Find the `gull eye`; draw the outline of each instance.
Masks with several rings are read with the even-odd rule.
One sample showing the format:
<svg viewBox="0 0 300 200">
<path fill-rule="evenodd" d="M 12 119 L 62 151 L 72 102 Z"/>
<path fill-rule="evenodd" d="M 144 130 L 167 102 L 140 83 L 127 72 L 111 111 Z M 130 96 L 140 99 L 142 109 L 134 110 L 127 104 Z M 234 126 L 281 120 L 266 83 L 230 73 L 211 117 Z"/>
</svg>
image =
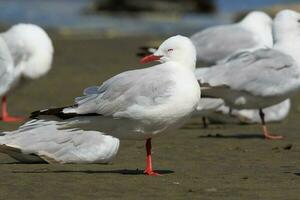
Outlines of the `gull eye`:
<svg viewBox="0 0 300 200">
<path fill-rule="evenodd" d="M 174 50 L 173 49 L 169 49 L 166 51 L 170 52 Z"/>
</svg>

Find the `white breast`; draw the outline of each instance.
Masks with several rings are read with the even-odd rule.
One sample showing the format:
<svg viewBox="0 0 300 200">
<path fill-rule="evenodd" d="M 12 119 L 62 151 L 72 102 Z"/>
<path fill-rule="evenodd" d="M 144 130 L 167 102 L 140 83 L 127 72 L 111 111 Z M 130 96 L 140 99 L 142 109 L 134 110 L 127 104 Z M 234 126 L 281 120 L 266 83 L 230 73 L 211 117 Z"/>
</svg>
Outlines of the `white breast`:
<svg viewBox="0 0 300 200">
<path fill-rule="evenodd" d="M 176 87 L 174 87 L 172 96 L 168 104 L 160 108 L 157 120 L 165 122 L 165 128 L 169 130 L 170 129 L 177 128 L 184 124 L 186 120 L 190 117 L 192 113 L 196 108 L 200 99 L 200 88 L 194 74 L 191 70 L 187 70 L 183 68 L 178 69 L 174 69 L 174 72 L 172 78 L 176 83 Z"/>
</svg>

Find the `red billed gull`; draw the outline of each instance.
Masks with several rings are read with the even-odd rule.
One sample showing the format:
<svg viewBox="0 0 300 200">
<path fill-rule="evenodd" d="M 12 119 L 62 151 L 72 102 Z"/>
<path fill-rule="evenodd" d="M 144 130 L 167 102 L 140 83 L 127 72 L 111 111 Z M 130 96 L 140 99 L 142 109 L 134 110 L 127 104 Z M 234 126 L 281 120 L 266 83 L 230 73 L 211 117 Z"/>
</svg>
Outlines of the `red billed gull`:
<svg viewBox="0 0 300 200">
<path fill-rule="evenodd" d="M 53 52 L 53 46 L 51 40 L 43 29 L 33 24 L 18 24 L 13 26 L 8 30 L 0 34 L 0 52 L 1 56 L 0 63 L 0 96 L 2 96 L 2 120 L 8 122 L 18 121 L 22 118 L 9 116 L 7 109 L 6 95 L 14 89 L 18 85 L 24 84 L 21 82 L 27 79 L 36 79 L 46 74 L 51 67 Z"/>
<path fill-rule="evenodd" d="M 278 13 L 275 18 L 273 26 L 274 30 L 274 37 L 275 43 L 273 49 L 261 49 L 251 52 L 243 52 L 236 54 L 223 63 L 203 70 L 197 70 L 196 75 L 202 85 L 202 92 L 204 96 L 222 98 L 228 106 L 237 109 L 258 109 L 263 127 L 265 138 L 270 139 L 281 139 L 283 136 L 274 136 L 269 133 L 266 127 L 263 109 L 281 102 L 295 94 L 300 90 L 300 36 L 300 14 L 294 11 L 289 10 L 285 10 Z"/>
<path fill-rule="evenodd" d="M 20 160 L 24 160 L 25 156 L 31 156 L 29 160 L 44 160 L 48 162 L 71 163 L 104 163 L 110 161 L 115 155 L 118 149 L 120 139 L 146 140 L 147 164 L 145 171 L 146 175 L 158 175 L 152 169 L 151 146 L 151 138 L 157 135 L 181 126 L 189 118 L 196 107 L 200 97 L 200 88 L 194 73 L 196 61 L 196 50 L 189 38 L 177 35 L 164 41 L 154 54 L 143 59 L 143 63 L 156 60 L 163 63 L 148 68 L 123 72 L 109 79 L 99 86 L 93 86 L 84 90 L 84 96 L 76 98 L 74 106 L 38 111 L 32 114 L 33 120 L 26 123 L 16 131 L 4 133 L 0 140 L 0 150 Z"/>
</svg>

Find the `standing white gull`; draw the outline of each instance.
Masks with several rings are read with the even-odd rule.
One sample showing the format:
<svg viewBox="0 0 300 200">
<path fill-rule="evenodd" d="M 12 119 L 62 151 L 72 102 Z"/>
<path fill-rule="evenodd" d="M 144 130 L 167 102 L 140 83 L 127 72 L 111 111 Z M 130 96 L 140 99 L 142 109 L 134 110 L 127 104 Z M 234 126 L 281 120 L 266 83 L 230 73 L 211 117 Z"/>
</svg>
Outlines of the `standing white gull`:
<svg viewBox="0 0 300 200">
<path fill-rule="evenodd" d="M 229 56 L 240 51 L 247 50 L 254 50 L 260 48 L 271 48 L 273 44 L 272 29 L 272 19 L 268 15 L 263 12 L 257 11 L 253 11 L 248 14 L 244 19 L 239 22 L 234 24 L 214 26 L 203 30 L 192 35 L 190 38 L 195 46 L 197 51 L 197 60 L 203 63 L 210 64 L 214 64 L 221 60 L 225 59 Z M 138 55 L 143 55 L 155 51 L 155 48 L 141 47 L 142 52 Z"/>
<path fill-rule="evenodd" d="M 240 22 L 236 24 L 213 27 L 197 34 L 201 42 L 202 40 L 202 45 L 197 45 L 200 51 L 207 52 L 207 46 L 214 46 L 215 52 L 211 48 L 212 53 L 216 53 L 216 57 L 226 51 L 233 52 L 230 56 L 218 61 L 218 65 L 230 58 L 244 51 L 253 51 L 262 48 L 271 48 L 271 42 L 273 41 L 273 37 L 271 34 L 271 20 L 265 13 L 255 11 L 250 13 Z M 255 123 L 260 122 L 259 111 L 250 109 L 240 110 L 232 109 L 225 105 L 223 99 L 202 98 L 199 103 L 197 110 L 194 114 L 196 116 L 201 116 L 205 127 L 206 127 L 206 117 L 212 122 L 225 123 Z M 280 121 L 286 117 L 290 108 L 290 100 L 286 100 L 273 106 L 264 109 L 265 117 L 265 121 L 268 122 Z M 252 38 L 256 38 L 256 43 L 252 48 L 246 47 L 249 42 L 241 41 L 247 37 Z M 231 34 L 225 34 L 235 29 L 240 30 L 244 30 L 248 29 L 252 34 L 239 34 L 239 32 Z M 212 37 L 216 36 L 215 41 L 211 43 L 205 42 L 204 38 Z M 224 41 L 222 37 L 219 30 L 224 29 L 224 34 L 230 37 Z M 219 41 L 222 48 L 217 48 L 215 42 Z M 231 51 L 230 48 L 236 49 L 240 44 L 241 49 L 235 51 Z M 265 22 L 270 21 L 266 27 L 262 24 Z M 255 23 L 262 19 L 262 23 Z M 200 67 L 196 71 L 202 70 Z M 228 44 L 230 43 L 234 44 L 233 46 Z M 201 53 L 199 54 L 205 56 Z"/>
<path fill-rule="evenodd" d="M 142 63 L 156 60 L 163 63 L 149 68 L 124 72 L 109 79 L 99 86 L 93 86 L 84 90 L 84 96 L 76 98 L 74 106 L 34 112 L 32 116 L 35 120 L 30 121 L 15 131 L 5 133 L 0 139 L 1 146 L 0 150 L 20 160 L 26 160 L 25 156 L 31 156 L 28 160 L 41 160 L 64 163 L 69 162 L 77 163 L 88 162 L 108 162 L 115 155 L 119 145 L 118 139 L 146 140 L 147 164 L 145 171 L 146 175 L 158 175 L 152 170 L 151 149 L 151 139 L 158 134 L 166 132 L 181 126 L 191 116 L 200 98 L 200 88 L 194 73 L 196 61 L 196 50 L 189 38 L 178 35 L 167 39 L 154 54 L 143 59 Z"/>
<path fill-rule="evenodd" d="M 2 121 L 9 122 L 18 121 L 22 118 L 9 116 L 7 109 L 6 95 L 14 89 L 17 85 L 21 85 L 21 82 L 27 79 L 36 79 L 46 74 L 51 67 L 53 52 L 53 46 L 51 40 L 43 29 L 33 24 L 18 24 L 15 25 L 5 32 L 0 34 L 0 96 L 2 96 Z"/>
<path fill-rule="evenodd" d="M 275 18 L 273 26 L 275 43 L 273 49 L 261 49 L 251 52 L 242 52 L 232 57 L 225 62 L 213 67 L 196 71 L 196 75 L 203 87 L 202 89 L 204 96 L 222 98 L 228 106 L 238 109 L 259 109 L 259 113 L 262 121 L 264 135 L 268 139 L 281 139 L 283 136 L 274 136 L 270 135 L 265 125 L 263 109 L 267 107 L 278 103 L 288 98 L 296 93 L 300 90 L 300 26 L 300 14 L 294 11 L 289 10 L 285 10 L 278 13 Z"/>
</svg>

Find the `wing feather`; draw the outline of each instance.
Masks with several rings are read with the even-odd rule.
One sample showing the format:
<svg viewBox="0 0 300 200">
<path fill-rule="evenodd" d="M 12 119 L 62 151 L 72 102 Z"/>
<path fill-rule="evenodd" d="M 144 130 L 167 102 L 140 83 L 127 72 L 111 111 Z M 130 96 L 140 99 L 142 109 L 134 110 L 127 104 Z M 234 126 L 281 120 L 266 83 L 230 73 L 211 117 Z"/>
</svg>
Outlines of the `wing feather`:
<svg viewBox="0 0 300 200">
<path fill-rule="evenodd" d="M 90 87 L 84 90 L 84 96 L 78 97 L 75 100 L 78 108 L 69 110 L 65 108 L 64 112 L 74 112 L 81 114 L 95 113 L 107 116 L 114 116 L 121 112 L 127 112 L 131 108 L 135 106 L 141 107 L 145 106 L 149 106 L 149 107 L 164 103 L 171 96 L 171 89 L 175 82 L 165 77 L 171 76 L 167 70 L 163 70 L 163 68 L 147 68 L 149 69 L 127 71 L 111 78 L 103 83 L 102 85 Z"/>
<path fill-rule="evenodd" d="M 280 95 L 284 91 L 289 91 L 294 89 L 299 86 L 295 84 L 294 87 L 291 87 L 293 81 L 296 83 L 300 75 L 297 65 L 292 57 L 273 49 L 261 49 L 253 52 L 244 52 L 234 56 L 235 58 L 230 59 L 226 62 L 209 68 L 199 69 L 196 72 L 196 77 L 202 84 L 206 83 L 212 87 L 226 86 L 228 87 L 221 87 L 226 90 L 233 89 L 237 91 L 242 91 L 259 96 L 271 96 Z M 203 93 L 205 96 L 205 89 Z"/>
<path fill-rule="evenodd" d="M 214 63 L 242 49 L 247 49 L 255 47 L 257 44 L 255 37 L 251 32 L 243 28 L 238 25 L 234 24 L 235 25 L 225 25 L 209 28 L 199 32 L 191 36 L 191 39 L 195 46 L 197 50 L 197 55 L 199 60 L 209 63 Z"/>
</svg>

